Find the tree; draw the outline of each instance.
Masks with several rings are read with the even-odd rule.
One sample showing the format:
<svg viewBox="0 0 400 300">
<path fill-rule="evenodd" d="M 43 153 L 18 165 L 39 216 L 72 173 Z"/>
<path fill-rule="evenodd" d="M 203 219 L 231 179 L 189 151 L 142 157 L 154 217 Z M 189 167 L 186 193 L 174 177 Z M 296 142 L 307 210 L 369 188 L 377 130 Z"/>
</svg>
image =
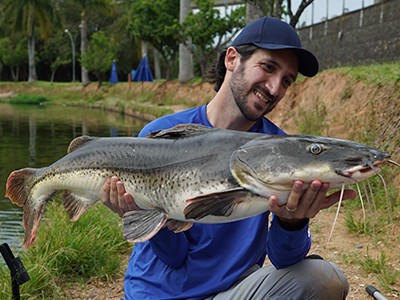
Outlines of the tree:
<svg viewBox="0 0 400 300">
<path fill-rule="evenodd" d="M 68 41 L 65 37 L 65 32 L 58 32 L 57 34 L 50 38 L 44 43 L 42 51 L 40 53 L 40 60 L 50 64 L 51 73 L 51 77 L 50 81 L 53 82 L 55 73 L 60 66 L 63 66 L 71 63 L 71 54 L 70 45 L 68 45 Z"/>
<path fill-rule="evenodd" d="M 82 55 L 81 60 L 82 65 L 88 70 L 94 73 L 98 79 L 98 89 L 101 85 L 102 79 L 102 75 L 111 68 L 112 63 L 116 56 L 116 48 L 113 42 L 107 37 L 103 31 L 98 31 L 93 34 L 89 43 L 88 44 L 87 52 Z"/>
<path fill-rule="evenodd" d="M 288 1 L 287 6 L 287 11 L 288 15 L 290 18 L 290 25 L 294 28 L 297 24 L 299 20 L 301 15 L 308 6 L 314 2 L 314 0 L 302 0 L 296 12 L 294 14 L 291 7 L 291 2 L 290 0 L 286 0 Z"/>
<path fill-rule="evenodd" d="M 197 58 L 199 61 L 202 76 L 205 76 L 209 62 L 214 60 L 219 50 L 228 45 L 232 38 L 245 24 L 245 7 L 241 6 L 225 16 L 221 16 L 219 10 L 215 9 L 213 0 L 197 0 L 195 3 L 199 10 L 195 15 L 193 12 L 188 15 L 182 27 L 183 36 L 191 38 L 193 43 Z"/>
<path fill-rule="evenodd" d="M 22 64 L 27 62 L 26 51 L 26 39 L 12 38 L 6 37 L 0 39 L 0 61 L 4 66 L 8 66 L 11 72 L 11 76 L 14 81 L 18 81 L 19 77 L 19 68 Z"/>
<path fill-rule="evenodd" d="M 132 5 L 130 11 L 130 20 L 129 29 L 133 36 L 152 45 L 159 53 L 166 67 L 166 78 L 167 80 L 171 79 L 172 68 L 175 63 L 176 55 L 179 48 L 179 43 L 183 40 L 179 33 L 180 32 L 179 15 L 179 0 L 161 0 L 157 1 L 149 0 L 137 0 Z"/>
<path fill-rule="evenodd" d="M 285 13 L 289 16 L 290 20 L 289 22 L 291 26 L 295 28 L 298 22 L 301 15 L 304 11 L 314 0 L 301 0 L 301 1 L 297 10 L 295 13 L 292 10 L 292 0 L 286 0 L 286 8 L 284 4 L 284 0 L 246 0 L 247 8 L 246 17 L 247 23 L 265 15 L 269 15 L 281 19 Z"/>
<path fill-rule="evenodd" d="M 45 39 L 49 36 L 54 23 L 57 23 L 59 20 L 56 9 L 54 7 L 54 0 L 4 0 L 4 16 L 13 22 L 13 28 L 15 32 L 23 32 L 27 35 L 28 55 L 29 73 L 28 82 L 37 81 L 35 61 L 35 30 L 38 25 L 39 27 L 41 38 Z"/>
<path fill-rule="evenodd" d="M 87 15 L 89 10 L 94 9 L 104 11 L 111 13 L 115 12 L 114 11 L 114 6 L 111 0 L 72 0 L 79 5 L 81 11 L 80 16 L 81 14 L 81 22 L 79 26 L 81 35 L 81 43 L 80 47 L 81 53 L 81 57 L 83 57 L 87 50 L 88 39 L 87 35 L 88 31 L 87 26 Z M 90 82 L 88 72 L 82 63 L 81 74 L 81 79 L 84 86 Z"/>
</svg>

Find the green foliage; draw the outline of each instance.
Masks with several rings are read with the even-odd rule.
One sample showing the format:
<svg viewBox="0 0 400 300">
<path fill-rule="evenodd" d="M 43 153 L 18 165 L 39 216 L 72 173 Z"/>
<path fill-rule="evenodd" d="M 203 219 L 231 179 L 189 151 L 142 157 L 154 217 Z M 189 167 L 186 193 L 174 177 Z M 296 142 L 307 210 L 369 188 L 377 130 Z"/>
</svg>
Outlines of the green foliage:
<svg viewBox="0 0 400 300">
<path fill-rule="evenodd" d="M 55 1 L 52 0 L 44 1 L 9 0 L 5 0 L 3 1 L 5 16 L 6 19 L 12 21 L 14 32 L 25 32 L 29 36 L 33 36 L 35 30 L 35 26 L 39 25 L 40 33 L 42 38 L 46 38 L 50 35 L 53 25 L 58 23 L 60 19 L 59 18 L 58 12 L 55 8 Z"/>
<path fill-rule="evenodd" d="M 196 0 L 195 3 L 199 10 L 197 13 L 191 12 L 186 18 L 182 26 L 182 32 L 184 40 L 191 39 L 195 50 L 195 57 L 200 63 L 202 74 L 204 77 L 206 72 L 210 59 L 217 56 L 218 51 L 229 43 L 231 39 L 245 24 L 245 5 L 240 6 L 227 15 L 222 16 L 219 10 L 214 7 L 214 0 Z"/>
<path fill-rule="evenodd" d="M 50 101 L 49 98 L 46 97 L 41 95 L 20 95 L 10 99 L 9 102 L 13 104 L 42 104 L 42 103 Z"/>
<path fill-rule="evenodd" d="M 21 64 L 27 61 L 26 52 L 27 54 L 26 43 L 26 39 L 22 39 L 14 40 L 9 37 L 5 37 L 0 39 L 0 61 L 8 66 L 16 66 Z"/>
<path fill-rule="evenodd" d="M 45 62 L 50 64 L 50 67 L 53 72 L 59 67 L 65 65 L 70 64 L 72 59 L 71 58 L 71 46 L 69 40 L 64 32 L 60 32 L 46 40 L 40 52 L 40 56 L 41 60 Z"/>
<path fill-rule="evenodd" d="M 103 31 L 98 31 L 93 34 L 91 39 L 88 45 L 88 49 L 86 53 L 82 56 L 81 61 L 82 65 L 88 70 L 94 72 L 97 76 L 100 83 L 101 79 L 101 75 L 110 69 L 113 61 L 116 57 L 116 48 L 113 42 L 107 37 Z"/>
<path fill-rule="evenodd" d="M 60 283 L 64 282 L 85 281 L 92 277 L 107 278 L 116 274 L 120 268 L 121 259 L 122 255 L 126 255 L 132 246 L 122 238 L 121 221 L 117 215 L 101 204 L 93 207 L 77 221 L 73 223 L 69 221 L 64 209 L 55 200 L 46 206 L 46 218 L 42 220 L 35 243 L 30 249 L 18 254 L 26 268 L 31 280 L 21 286 L 21 293 L 25 299 L 38 297 L 58 300 L 61 296 L 62 290 Z M 10 289 L 8 270 L 5 265 L 0 265 L 0 298 L 4 299 L 11 294 Z"/>
<path fill-rule="evenodd" d="M 132 35 L 139 40 L 147 42 L 153 46 L 160 54 L 167 68 L 167 79 L 169 79 L 171 70 L 175 62 L 176 55 L 179 48 L 179 44 L 182 39 L 179 33 L 180 32 L 179 15 L 179 0 L 161 0 L 157 1 L 149 0 L 139 0 L 132 3 L 129 15 L 130 22 L 128 28 Z"/>
<path fill-rule="evenodd" d="M 375 64 L 362 66 L 352 67 L 346 67 L 338 68 L 338 70 L 346 74 L 350 74 L 352 76 L 357 80 L 365 81 L 366 82 L 378 86 L 382 86 L 386 84 L 392 85 L 393 84 L 398 84 L 400 81 L 400 61 L 396 61 L 398 62 L 389 63 Z"/>
</svg>

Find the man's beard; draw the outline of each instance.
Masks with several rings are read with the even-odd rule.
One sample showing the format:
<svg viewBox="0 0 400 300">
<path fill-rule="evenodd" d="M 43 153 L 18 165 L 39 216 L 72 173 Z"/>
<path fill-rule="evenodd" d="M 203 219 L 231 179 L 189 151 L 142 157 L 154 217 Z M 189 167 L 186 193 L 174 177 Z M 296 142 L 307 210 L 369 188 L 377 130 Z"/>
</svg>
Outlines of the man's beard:
<svg viewBox="0 0 400 300">
<path fill-rule="evenodd" d="M 231 89 L 234 100 L 239 109 L 245 118 L 250 121 L 257 121 L 261 117 L 273 110 L 277 103 L 277 101 L 273 101 L 273 104 L 268 106 L 265 108 L 261 107 L 257 102 L 254 106 L 257 111 L 251 109 L 248 102 L 247 97 L 249 93 L 253 93 L 253 89 L 249 91 L 244 83 L 246 82 L 245 75 L 244 65 L 242 64 L 238 67 L 237 71 L 233 73 L 229 84 Z M 265 90 L 265 87 L 260 89 Z"/>
</svg>

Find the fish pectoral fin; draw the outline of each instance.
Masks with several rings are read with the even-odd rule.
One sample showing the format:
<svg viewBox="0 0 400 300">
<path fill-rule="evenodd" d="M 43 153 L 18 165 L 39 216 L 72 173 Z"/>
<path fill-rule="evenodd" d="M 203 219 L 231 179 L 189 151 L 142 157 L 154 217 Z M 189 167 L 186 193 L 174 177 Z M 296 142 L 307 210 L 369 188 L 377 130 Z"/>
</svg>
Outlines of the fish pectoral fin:
<svg viewBox="0 0 400 300">
<path fill-rule="evenodd" d="M 189 229 L 193 226 L 193 223 L 191 222 L 187 222 L 173 219 L 169 219 L 166 223 L 166 225 L 168 228 L 168 229 L 177 233 L 188 230 Z"/>
<path fill-rule="evenodd" d="M 66 191 L 63 196 L 63 203 L 71 221 L 75 221 L 79 219 L 96 201 L 88 201 L 88 199 L 84 198 L 81 197 L 68 191 Z"/>
<path fill-rule="evenodd" d="M 125 239 L 132 242 L 143 242 L 148 240 L 158 233 L 159 230 L 163 228 L 167 221 L 167 215 L 163 212 L 159 210 L 133 210 L 135 211 L 130 211 L 124 214 L 123 219 L 123 234 Z"/>
<path fill-rule="evenodd" d="M 202 195 L 185 201 L 188 203 L 184 210 L 184 214 L 186 219 L 191 219 L 198 220 L 209 215 L 220 216 L 227 216 L 231 215 L 236 204 L 240 203 L 250 192 L 242 188 L 239 188 L 231 190 Z"/>
</svg>

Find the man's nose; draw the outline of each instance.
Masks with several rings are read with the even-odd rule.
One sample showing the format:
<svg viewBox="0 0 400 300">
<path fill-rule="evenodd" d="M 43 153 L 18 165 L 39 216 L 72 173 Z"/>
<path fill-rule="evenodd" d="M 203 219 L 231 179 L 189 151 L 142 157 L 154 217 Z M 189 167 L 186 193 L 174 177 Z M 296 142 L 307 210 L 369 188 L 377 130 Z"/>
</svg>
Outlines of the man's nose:
<svg viewBox="0 0 400 300">
<path fill-rule="evenodd" d="M 279 94 L 281 86 L 280 81 L 281 80 L 277 77 L 269 77 L 265 83 L 265 86 L 269 92 L 272 96 L 277 97 Z"/>
</svg>

